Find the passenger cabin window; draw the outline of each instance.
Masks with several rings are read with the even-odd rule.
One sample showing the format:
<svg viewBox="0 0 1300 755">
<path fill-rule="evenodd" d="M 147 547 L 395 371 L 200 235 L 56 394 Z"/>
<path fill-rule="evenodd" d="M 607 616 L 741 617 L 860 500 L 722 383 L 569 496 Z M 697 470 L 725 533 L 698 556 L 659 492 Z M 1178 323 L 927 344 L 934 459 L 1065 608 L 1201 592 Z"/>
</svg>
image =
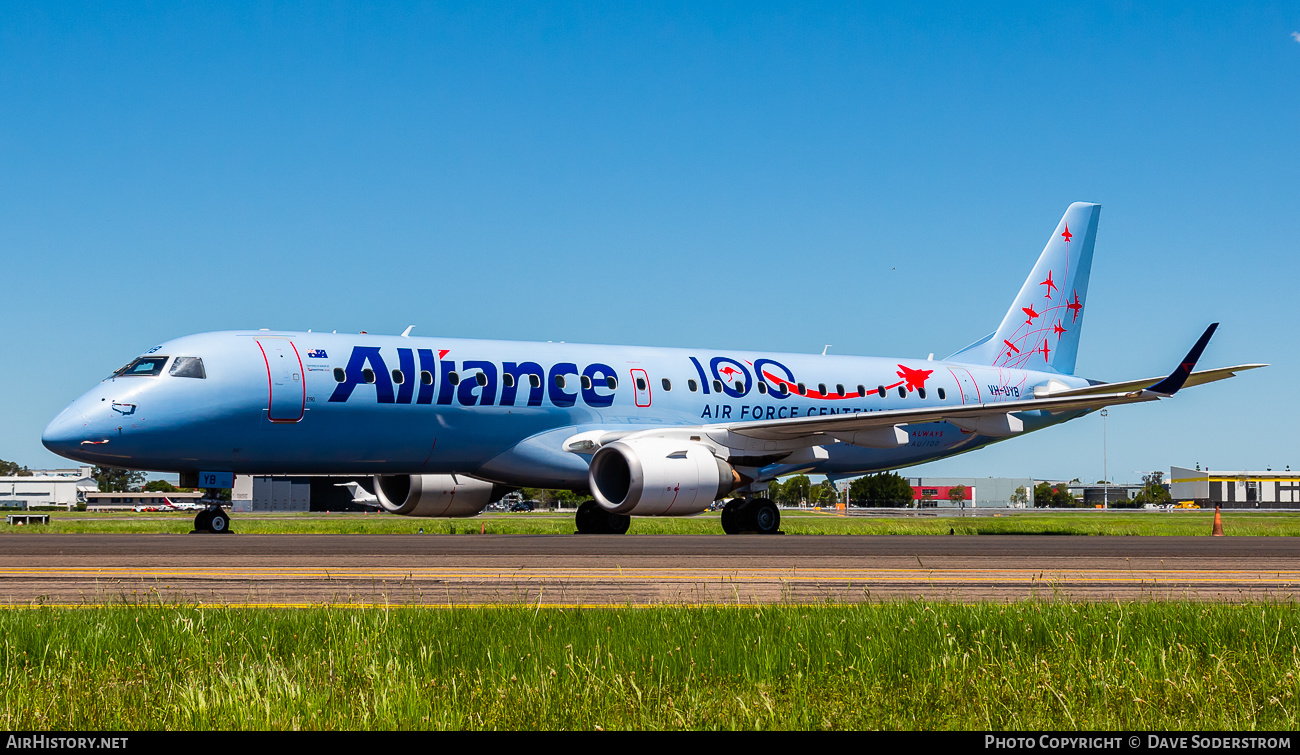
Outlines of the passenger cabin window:
<svg viewBox="0 0 1300 755">
<path fill-rule="evenodd" d="M 779 391 L 780 395 L 784 396 L 788 395 L 789 391 L 788 386 L 783 382 L 779 387 Z"/>
<path fill-rule="evenodd" d="M 460 380 L 458 373 L 453 371 L 447 374 L 447 380 L 450 385 L 456 386 L 459 384 Z"/>
<path fill-rule="evenodd" d="M 865 397 L 867 392 L 865 386 L 861 385 L 857 385 L 857 390 L 859 397 Z"/>
<path fill-rule="evenodd" d="M 926 393 L 925 388 L 921 387 L 917 389 L 917 393 L 920 399 L 924 400 L 926 397 Z"/>
<path fill-rule="evenodd" d="M 585 390 L 591 390 L 593 385 L 590 376 L 586 375 L 582 375 L 580 378 L 581 387 Z"/>
<path fill-rule="evenodd" d="M 768 388 L 766 382 L 759 382 L 757 385 L 757 389 L 760 394 L 766 395 L 768 392 Z"/>
<path fill-rule="evenodd" d="M 941 387 L 942 388 L 938 388 L 938 397 L 941 401 L 946 399 L 946 393 L 945 389 Z"/>
<path fill-rule="evenodd" d="M 802 383 L 798 383 L 796 389 L 797 393 L 802 396 L 806 394 L 806 386 Z"/>
<path fill-rule="evenodd" d="M 557 374 L 554 377 L 554 383 L 557 388 L 562 389 L 565 387 L 565 380 L 563 375 Z"/>
<path fill-rule="evenodd" d="M 607 376 L 606 381 L 607 387 L 611 390 L 616 390 L 618 385 L 616 377 L 612 376 Z"/>
<path fill-rule="evenodd" d="M 515 383 L 514 375 L 507 372 L 502 377 L 504 387 L 514 387 Z"/>
<path fill-rule="evenodd" d="M 907 394 L 905 386 L 898 386 L 898 395 L 902 398 L 906 398 Z"/>
<path fill-rule="evenodd" d="M 723 393 L 723 387 L 721 381 L 715 379 L 712 384 L 713 385 L 713 389 L 715 393 Z"/>
<path fill-rule="evenodd" d="M 825 384 L 818 384 L 818 393 L 823 396 L 828 395 L 827 388 Z"/>
<path fill-rule="evenodd" d="M 542 384 L 541 377 L 536 374 L 529 374 L 529 383 L 531 388 L 540 388 Z"/>
<path fill-rule="evenodd" d="M 369 368 L 362 369 L 363 381 L 368 384 L 372 384 L 376 382 L 376 378 L 375 374 L 373 370 Z"/>
<path fill-rule="evenodd" d="M 401 370 L 395 369 L 392 372 L 392 380 L 394 384 L 399 385 L 403 384 L 404 380 L 404 376 Z"/>
<path fill-rule="evenodd" d="M 845 394 L 845 387 L 841 384 L 837 384 L 836 389 L 837 387 L 837 395 L 843 397 Z"/>
<path fill-rule="evenodd" d="M 168 359 L 168 356 L 153 356 L 138 358 L 115 372 L 112 377 L 155 376 L 159 375 Z"/>
<path fill-rule="evenodd" d="M 698 384 L 694 379 L 689 379 L 687 385 L 689 391 L 694 392 L 698 391 Z"/>
<path fill-rule="evenodd" d="M 664 378 L 660 381 L 664 391 L 671 391 L 671 382 L 668 378 Z"/>
<path fill-rule="evenodd" d="M 170 376 L 205 379 L 206 375 L 202 359 L 197 357 L 176 357 L 169 371 Z"/>
<path fill-rule="evenodd" d="M 882 398 L 886 397 L 886 388 L 882 385 L 877 387 L 877 391 L 878 395 Z"/>
<path fill-rule="evenodd" d="M 421 371 L 420 376 L 421 383 L 425 385 L 433 385 L 433 375 L 430 371 L 424 370 L 426 371 Z M 336 374 L 342 371 L 336 369 Z"/>
<path fill-rule="evenodd" d="M 475 375 L 475 380 L 479 386 L 484 387 L 488 384 L 488 378 L 485 372 L 480 372 Z"/>
<path fill-rule="evenodd" d="M 745 393 L 745 385 L 743 381 L 736 381 L 735 388 L 738 393 Z"/>
<path fill-rule="evenodd" d="M 636 385 L 638 391 L 642 391 L 646 390 L 646 381 L 642 378 L 638 377 L 635 381 Z"/>
<path fill-rule="evenodd" d="M 335 380 L 340 383 L 345 382 L 346 378 L 345 371 L 341 368 L 337 367 L 333 369 L 333 375 Z"/>
</svg>

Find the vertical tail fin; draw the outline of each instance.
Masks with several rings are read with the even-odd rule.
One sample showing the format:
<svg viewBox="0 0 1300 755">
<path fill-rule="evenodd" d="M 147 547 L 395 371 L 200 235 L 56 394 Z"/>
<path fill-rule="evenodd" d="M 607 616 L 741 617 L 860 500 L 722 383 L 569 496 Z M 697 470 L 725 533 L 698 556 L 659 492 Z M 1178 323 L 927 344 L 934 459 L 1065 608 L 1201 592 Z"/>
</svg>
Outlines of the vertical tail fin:
<svg viewBox="0 0 1300 755">
<path fill-rule="evenodd" d="M 1100 208 L 1098 204 L 1078 202 L 1069 206 L 999 327 L 994 333 L 949 357 L 954 361 L 1023 369 L 1045 369 L 1071 375 L 1074 371 Z"/>
</svg>

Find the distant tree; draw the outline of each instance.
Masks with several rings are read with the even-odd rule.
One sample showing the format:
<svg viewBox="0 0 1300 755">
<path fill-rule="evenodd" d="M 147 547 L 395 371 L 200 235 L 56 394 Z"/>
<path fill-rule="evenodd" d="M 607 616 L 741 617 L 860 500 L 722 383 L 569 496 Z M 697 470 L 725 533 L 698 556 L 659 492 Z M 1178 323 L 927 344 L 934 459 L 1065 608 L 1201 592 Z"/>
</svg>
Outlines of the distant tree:
<svg viewBox="0 0 1300 755">
<path fill-rule="evenodd" d="M 520 492 L 525 500 L 533 500 L 539 502 L 544 508 L 566 508 L 575 509 L 590 496 L 573 491 L 534 488 L 521 488 Z"/>
<path fill-rule="evenodd" d="M 811 491 L 812 485 L 807 475 L 796 475 L 787 479 L 785 483 L 785 493 L 788 500 L 793 504 L 798 504 L 805 501 L 811 501 Z"/>
<path fill-rule="evenodd" d="M 146 492 L 163 492 L 165 493 L 178 492 L 182 489 L 176 487 L 164 480 L 153 480 L 148 482 L 143 486 L 142 490 Z"/>
<path fill-rule="evenodd" d="M 1135 506 L 1141 506 L 1149 503 L 1156 504 L 1166 504 L 1171 502 L 1172 498 L 1169 492 L 1163 485 L 1163 472 L 1155 471 L 1143 477 L 1143 487 L 1133 498 L 1131 503 Z"/>
<path fill-rule="evenodd" d="M 1026 487 L 1022 485 L 1017 487 L 1016 489 L 1010 497 L 1009 502 L 1013 505 L 1022 507 L 1028 504 L 1029 498 L 1028 491 Z"/>
<path fill-rule="evenodd" d="M 886 506 L 900 506 L 909 505 L 914 499 L 913 489 L 902 476 L 892 472 L 887 472 L 864 476 L 857 479 L 850 485 L 850 498 L 856 505 L 877 507 Z"/>
<path fill-rule="evenodd" d="M 1072 507 L 1078 504 L 1068 490 L 1068 486 L 1064 483 L 1060 483 L 1054 486 L 1044 482 L 1034 486 L 1034 507 Z"/>
<path fill-rule="evenodd" d="M 145 480 L 145 473 L 137 471 L 105 466 L 95 466 L 93 476 L 96 481 L 101 492 L 131 492 L 139 490 L 139 485 Z"/>
<path fill-rule="evenodd" d="M 958 485 L 949 489 L 949 500 L 958 506 L 963 508 L 967 499 L 968 489 L 966 486 Z"/>
<path fill-rule="evenodd" d="M 0 459 L 0 476 L 32 476 L 32 472 L 30 472 L 26 466 L 21 466 L 14 462 L 11 462 Z"/>
<path fill-rule="evenodd" d="M 807 496 L 810 504 L 815 506 L 830 505 L 834 505 L 837 499 L 837 494 L 832 483 L 828 481 L 824 481 L 816 485 L 810 485 L 808 491 Z"/>
</svg>

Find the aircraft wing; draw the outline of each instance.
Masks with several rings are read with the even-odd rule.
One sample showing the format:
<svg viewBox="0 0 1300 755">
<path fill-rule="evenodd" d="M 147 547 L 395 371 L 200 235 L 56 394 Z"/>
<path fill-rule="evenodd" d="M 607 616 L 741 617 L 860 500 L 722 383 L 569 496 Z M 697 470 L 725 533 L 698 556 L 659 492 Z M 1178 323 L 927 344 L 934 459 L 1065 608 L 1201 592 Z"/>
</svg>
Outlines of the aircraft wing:
<svg viewBox="0 0 1300 755">
<path fill-rule="evenodd" d="M 1139 389 L 1131 392 L 1060 398 L 1037 399 L 928 408 L 905 409 L 751 422 L 741 422 L 709 426 L 724 428 L 730 432 L 752 438 L 768 440 L 788 440 L 816 433 L 838 435 L 908 424 L 948 421 L 957 426 L 977 430 L 982 426 L 992 434 L 1012 434 L 1017 421 L 1007 420 L 1005 432 L 997 432 L 998 424 L 1003 418 L 1016 412 L 1045 411 L 1056 413 L 1094 409 L 1112 405 L 1158 400 L 1161 396 L 1146 390 Z"/>
<path fill-rule="evenodd" d="M 1048 390 L 1043 385 L 1035 389 L 1035 396 L 1041 398 L 1079 396 L 1086 396 L 1146 389 L 1158 384 L 1165 376 L 1111 383 L 1103 383 L 1087 387 L 1054 391 Z M 1269 366 L 1266 364 L 1245 364 L 1236 366 L 1191 372 L 1183 387 L 1189 387 L 1217 381 L 1236 376 L 1236 374 L 1244 371 Z"/>
<path fill-rule="evenodd" d="M 853 444 L 883 447 L 900 445 L 906 440 L 901 425 L 945 421 L 967 430 L 993 436 L 1014 434 L 1023 430 L 1023 422 L 1015 413 L 1033 411 L 1057 413 L 1096 409 L 1112 405 L 1151 401 L 1171 396 L 1184 387 L 1232 377 L 1237 372 L 1266 365 L 1248 365 L 1195 372 L 1194 367 L 1219 324 L 1214 322 L 1206 330 L 1178 366 L 1167 377 L 1096 385 L 1084 388 L 1041 393 L 1036 389 L 1034 399 L 951 406 L 922 407 L 851 414 L 805 417 L 752 422 L 737 422 L 711 426 L 743 437 L 766 441 L 788 441 L 819 434 Z"/>
</svg>

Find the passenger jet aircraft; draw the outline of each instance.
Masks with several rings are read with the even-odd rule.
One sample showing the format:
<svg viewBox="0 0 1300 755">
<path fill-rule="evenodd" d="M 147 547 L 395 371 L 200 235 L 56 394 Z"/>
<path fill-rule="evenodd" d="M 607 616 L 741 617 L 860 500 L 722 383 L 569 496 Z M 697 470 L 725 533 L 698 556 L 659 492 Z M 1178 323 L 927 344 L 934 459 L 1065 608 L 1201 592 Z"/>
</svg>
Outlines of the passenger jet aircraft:
<svg viewBox="0 0 1300 755">
<path fill-rule="evenodd" d="M 68 406 L 43 432 L 47 448 L 78 462 L 181 473 L 183 486 L 216 479 L 227 487 L 233 474 L 373 476 L 373 491 L 384 511 L 414 517 L 474 516 L 515 486 L 589 491 L 592 498 L 577 510 L 577 530 L 584 533 L 623 533 L 632 516 L 690 516 L 729 496 L 721 525 L 727 533 L 778 531 L 779 509 L 762 495 L 769 480 L 800 472 L 837 478 L 904 467 L 964 452 L 1069 420 L 1105 406 L 1159 400 L 1185 387 L 1223 379 L 1260 364 L 1192 371 L 1216 326 L 1211 325 L 1169 376 L 1106 383 L 1074 376 L 1100 205 L 1076 202 L 1068 208 L 996 331 L 943 360 L 886 358 L 409 337 L 306 332 L 236 331 L 183 336 L 147 350 Z M 228 518 L 218 507 L 197 515 L 196 530 L 226 531 Z"/>
</svg>

